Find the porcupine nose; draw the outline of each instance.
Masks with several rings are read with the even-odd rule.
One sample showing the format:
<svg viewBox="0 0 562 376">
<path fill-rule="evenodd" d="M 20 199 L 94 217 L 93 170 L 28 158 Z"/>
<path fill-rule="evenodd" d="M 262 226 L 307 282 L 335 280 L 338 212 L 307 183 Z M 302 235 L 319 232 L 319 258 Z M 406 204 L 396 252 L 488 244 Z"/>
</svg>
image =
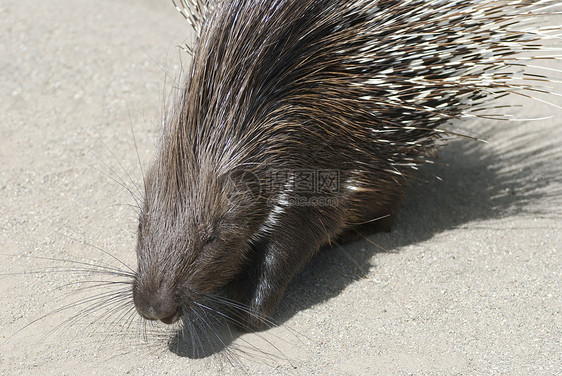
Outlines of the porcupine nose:
<svg viewBox="0 0 562 376">
<path fill-rule="evenodd" d="M 174 294 L 162 287 L 154 290 L 146 289 L 145 291 L 137 287 L 133 289 L 133 300 L 136 308 L 139 314 L 146 319 L 151 320 L 159 320 L 167 324 L 171 324 L 177 321 L 181 315 L 181 309 L 174 299 Z"/>
</svg>

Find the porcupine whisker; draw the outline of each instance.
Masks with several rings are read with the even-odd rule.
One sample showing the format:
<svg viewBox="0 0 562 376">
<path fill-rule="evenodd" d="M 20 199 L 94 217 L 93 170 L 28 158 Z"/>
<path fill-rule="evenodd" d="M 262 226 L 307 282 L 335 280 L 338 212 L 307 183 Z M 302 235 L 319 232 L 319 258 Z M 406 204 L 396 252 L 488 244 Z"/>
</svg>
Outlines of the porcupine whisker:
<svg viewBox="0 0 562 376">
<path fill-rule="evenodd" d="M 275 352 L 264 350 L 263 345 L 253 344 L 242 337 L 240 337 L 236 340 L 244 342 L 242 344 L 237 342 L 235 347 L 229 347 L 224 350 L 222 350 L 232 354 L 233 357 L 238 357 L 242 356 L 245 357 L 253 362 L 271 363 L 280 360 L 285 361 L 289 364 L 292 364 L 289 358 L 283 353 L 279 349 L 275 348 Z M 272 343 L 266 343 L 266 345 L 272 346 Z M 241 362 L 237 360 L 237 364 L 241 364 Z M 263 340 L 263 336 L 258 338 Z"/>
<path fill-rule="evenodd" d="M 129 310 L 128 317 L 125 318 L 125 321 L 123 327 L 127 330 L 131 329 L 131 327 L 135 321 L 139 322 L 143 321 L 134 308 L 134 304 L 133 307 Z M 138 325 L 139 328 L 143 327 L 141 326 L 143 325 Z"/>
<path fill-rule="evenodd" d="M 70 273 L 73 272 L 88 272 L 92 273 L 103 274 L 120 277 L 132 278 L 136 275 L 134 271 L 127 271 L 117 268 L 100 264 L 92 264 L 87 262 L 68 259 L 63 259 L 45 256 L 23 255 L 24 258 L 42 260 L 52 261 L 77 265 L 77 267 L 61 267 L 57 266 L 49 267 L 18 273 L 7 273 L 1 275 L 39 274 L 43 274 L 47 272 L 59 273 L 66 272 Z M 12 255 L 4 254 L 4 256 L 14 256 Z"/>
<path fill-rule="evenodd" d="M 204 297 L 219 304 L 223 304 L 229 307 L 235 308 L 240 311 L 262 319 L 268 328 L 272 328 L 278 326 L 274 321 L 269 318 L 264 317 L 264 318 L 260 317 L 257 312 L 254 311 L 248 306 L 235 300 L 225 297 L 212 295 L 199 292 L 195 292 L 195 293 Z M 234 322 L 237 324 L 242 324 L 238 322 Z M 246 328 L 249 329 L 249 327 Z"/>
<path fill-rule="evenodd" d="M 198 319 L 206 328 L 201 331 L 207 335 L 206 341 L 212 345 L 213 349 L 205 349 L 204 345 L 200 342 L 201 353 L 197 353 L 199 357 L 208 354 L 209 350 L 214 351 L 219 347 L 221 352 L 226 355 L 227 360 L 233 365 L 235 363 L 241 365 L 240 361 L 236 357 L 217 329 L 219 329 L 208 320 L 213 319 L 224 329 L 228 326 L 222 321 L 212 315 L 209 315 L 207 310 L 201 306 L 197 306 L 193 311 Z M 229 339 L 230 341 L 232 338 L 232 334 Z M 207 334 L 210 331 L 212 335 Z"/>
<path fill-rule="evenodd" d="M 246 324 L 242 320 L 242 314 L 237 312 L 232 312 L 228 314 L 198 302 L 193 302 L 198 306 L 206 311 L 214 313 L 219 316 L 229 321 L 233 324 L 238 325 L 242 328 L 248 330 L 252 329 Z M 216 297 L 206 296 L 208 300 L 228 307 L 232 307 L 247 313 L 251 315 L 254 314 L 252 311 L 244 306 L 242 307 L 230 305 L 229 306 L 228 302 Z"/>
<path fill-rule="evenodd" d="M 228 308 L 234 308 L 234 311 L 230 310 L 226 313 L 212 307 L 195 302 L 198 305 L 223 318 L 228 322 L 233 324 L 248 331 L 253 331 L 255 328 L 248 326 L 243 320 L 241 312 L 251 315 L 263 321 L 267 328 L 279 327 L 272 319 L 264 317 L 255 312 L 249 307 L 237 301 L 225 297 L 208 294 L 202 294 L 207 300 L 227 307 Z M 290 363 L 290 361 L 280 349 L 270 340 L 265 336 L 271 336 L 286 343 L 290 343 L 287 339 L 270 332 L 266 334 L 262 334 L 259 332 L 253 332 L 259 339 L 263 341 L 269 346 L 274 349 L 276 353 L 280 354 L 282 358 Z M 284 326 L 284 329 L 289 331 L 297 340 L 301 341 L 301 337 L 308 338 L 304 334 L 296 331 L 289 326 Z M 239 339 L 256 350 L 261 351 L 242 337 Z M 268 352 L 262 352 L 263 355 L 277 356 Z"/>
<path fill-rule="evenodd" d="M 110 169 L 112 173 L 116 175 L 118 179 L 111 175 L 94 166 L 90 164 L 86 163 L 87 166 L 93 169 L 102 174 L 102 175 L 116 183 L 127 191 L 131 196 L 135 202 L 135 206 L 140 210 L 140 205 L 142 201 L 140 197 L 139 197 L 127 186 L 123 180 L 115 171 L 99 158 L 94 155 L 96 159 Z"/>
<path fill-rule="evenodd" d="M 117 331 L 118 327 L 123 326 L 123 323 L 126 323 L 125 328 L 129 329 L 133 321 L 136 316 L 136 310 L 130 302 L 131 297 L 128 297 L 128 302 L 126 298 L 120 304 L 116 304 L 114 308 L 103 313 L 106 315 L 109 315 L 109 319 L 105 319 L 107 329 L 105 330 L 106 334 L 101 342 L 100 347 L 106 340 L 110 340 L 114 336 Z M 92 321 L 88 326 L 95 324 Z"/>
<path fill-rule="evenodd" d="M 129 208 L 134 212 L 137 217 L 141 214 L 141 212 L 138 206 L 128 203 L 116 203 L 109 206 L 110 207 L 125 207 Z"/>
<path fill-rule="evenodd" d="M 201 308 L 202 312 L 197 312 L 196 316 L 205 323 L 208 329 L 212 331 L 214 335 L 209 337 L 209 341 L 216 337 L 217 342 L 223 349 L 223 351 L 229 351 L 226 343 L 216 329 L 213 323 L 220 325 L 223 329 L 228 330 L 230 334 L 230 339 L 234 336 L 230 331 L 230 327 L 229 323 L 245 327 L 244 323 L 238 319 L 209 305 L 193 302 L 196 306 L 189 308 L 190 313 Z M 256 352 L 262 355 L 263 359 L 271 360 L 272 358 L 283 359 L 290 363 L 290 361 L 276 345 L 271 341 L 267 339 L 265 335 L 257 333 L 252 333 L 271 348 L 275 350 L 275 354 L 258 347 L 242 337 L 238 339 L 252 350 L 253 359 L 255 360 Z M 195 324 L 188 318 L 188 313 L 183 316 L 184 329 L 181 333 L 184 340 L 186 332 L 190 334 L 191 338 L 191 343 L 198 357 L 200 354 L 195 341 L 199 342 L 202 351 L 204 347 L 199 337 L 199 331 L 193 328 Z M 204 294 L 207 299 L 212 302 L 229 307 L 234 306 L 238 309 L 253 313 L 253 312 L 238 302 L 218 296 L 219 297 L 208 294 Z M 242 352 L 245 354 L 251 354 L 237 346 L 237 352 Z M 271 333 L 267 334 L 286 342 L 288 341 Z M 247 330 L 252 329 L 248 327 Z"/>
<path fill-rule="evenodd" d="M 56 232 L 59 234 L 73 241 L 81 243 L 98 251 L 108 256 L 127 269 L 129 272 L 126 273 L 126 276 L 133 277 L 136 275 L 136 271 L 126 263 L 110 252 L 107 251 L 102 248 L 84 240 L 81 240 L 65 234 L 60 232 Z M 116 271 L 121 269 L 115 268 Z"/>
<path fill-rule="evenodd" d="M 120 302 L 130 305 L 129 288 L 101 293 L 74 301 L 45 314 L 27 324 L 11 335 L 13 336 L 19 333 L 23 330 L 40 321 L 48 317 L 88 304 L 90 306 L 57 325 L 44 334 L 39 341 L 40 344 L 42 342 L 48 337 L 63 327 L 70 325 L 71 326 L 75 325 L 80 319 L 100 310 L 110 304 L 116 304 Z"/>
<path fill-rule="evenodd" d="M 147 334 L 147 326 L 149 322 L 148 320 L 141 319 L 143 318 L 139 316 L 137 316 L 140 321 L 141 324 L 139 328 L 139 335 L 141 338 L 142 342 L 146 343 L 148 339 Z"/>
<path fill-rule="evenodd" d="M 131 115 L 129 107 L 127 107 L 127 109 L 129 117 L 129 122 L 134 144 L 136 156 L 137 156 L 137 160 L 141 174 L 142 182 L 142 187 L 146 186 L 145 185 L 146 180 L 145 179 L 145 175 L 141 160 L 139 153 L 138 146 L 135 134 L 134 128 L 132 122 Z M 138 216 L 141 213 L 137 213 Z M 139 191 L 140 193 L 140 189 L 138 189 Z M 142 192 L 141 195 L 142 197 Z"/>
<path fill-rule="evenodd" d="M 202 334 L 200 328 L 195 322 L 190 321 L 190 328 L 191 332 L 189 334 L 193 335 L 194 334 L 197 341 L 198 346 L 195 347 L 197 357 L 201 357 L 204 356 L 205 352 L 205 346 L 203 343 L 203 339 L 201 338 L 203 333 L 206 335 L 206 339 L 208 342 L 210 337 L 206 329 L 205 331 L 204 329 Z"/>
<path fill-rule="evenodd" d="M 211 307 L 198 302 L 193 302 L 198 306 L 221 317 L 234 324 L 239 325 L 243 328 L 247 330 L 251 330 L 251 327 L 244 323 L 241 319 L 241 315 L 235 312 L 231 313 L 236 317 L 220 311 Z M 232 304 L 219 298 L 212 299 L 208 297 L 208 299 L 217 303 L 222 304 L 228 307 L 233 307 L 238 310 L 260 317 L 248 308 L 239 304 Z"/>
<path fill-rule="evenodd" d="M 100 162 L 107 168 L 108 168 L 113 175 L 117 177 L 121 186 L 131 194 L 137 204 L 142 201 L 142 193 L 140 189 L 128 173 L 128 172 L 110 148 L 102 140 L 102 143 L 119 165 L 129 179 L 132 183 L 134 187 L 137 191 L 136 193 L 131 189 L 120 175 L 108 164 L 100 158 L 94 154 L 94 157 Z M 111 178 L 112 176 L 94 167 L 97 171 L 101 172 L 105 177 Z M 111 179 L 116 182 L 116 179 Z"/>
<path fill-rule="evenodd" d="M 167 94 L 165 90 L 167 80 L 171 80 L 173 83 L 172 88 L 177 91 L 181 91 L 181 83 L 177 80 L 179 79 L 175 79 L 173 75 L 157 61 L 151 56 L 147 54 L 146 55 L 156 67 L 158 67 L 163 74 L 164 72 L 164 84 L 162 88 L 163 92 L 162 94 L 164 98 L 164 102 L 162 103 L 166 103 Z M 183 71 L 183 67 L 182 70 L 180 71 Z"/>
<path fill-rule="evenodd" d="M 193 309 L 189 312 L 191 312 L 195 315 L 199 322 L 201 322 L 211 333 L 209 334 L 214 336 L 214 337 L 222 347 L 223 349 L 227 349 L 227 345 L 218 333 L 217 334 L 216 328 L 209 324 L 207 320 L 206 315 L 201 313 L 196 309 Z M 209 341 L 212 338 L 208 338 Z M 207 331 L 204 332 L 207 333 Z"/>
<path fill-rule="evenodd" d="M 203 323 L 208 330 L 201 330 L 207 334 L 207 341 L 211 346 L 213 350 L 219 350 L 218 354 L 224 357 L 231 366 L 238 367 L 243 370 L 245 374 L 249 374 L 246 368 L 239 357 L 240 354 L 247 354 L 243 347 L 239 345 L 232 347 L 222 338 L 216 327 L 211 320 L 213 320 L 224 329 L 229 329 L 228 323 L 212 314 L 209 315 L 208 310 L 202 307 L 198 307 L 197 309 L 201 309 L 201 312 L 194 312 L 198 317 L 199 321 Z M 252 361 L 256 361 L 258 359 L 255 355 L 260 354 L 271 357 L 272 356 L 263 350 L 254 347 L 254 351 L 252 354 Z M 196 353 L 200 356 L 208 354 L 208 349 L 206 350 L 204 345 L 200 344 L 202 353 Z M 231 332 L 229 340 L 234 339 Z M 243 343 L 248 341 L 242 339 Z M 210 330 L 212 334 L 208 334 Z"/>
<path fill-rule="evenodd" d="M 94 312 L 87 312 L 82 315 L 74 315 L 61 324 L 61 326 L 74 326 L 81 322 L 86 318 L 90 318 L 95 313 L 99 312 L 103 313 L 96 318 L 88 321 L 86 325 L 81 324 L 81 328 L 83 332 L 90 328 L 95 329 L 87 335 L 92 337 L 95 333 L 95 338 L 93 344 L 101 348 L 106 342 L 107 339 L 114 338 L 117 331 L 115 330 L 118 324 L 122 322 L 123 318 L 128 315 L 131 319 L 135 313 L 136 314 L 135 310 L 127 301 L 127 297 L 123 297 L 119 303 L 119 301 L 111 302 L 113 308 L 106 306 L 110 303 L 101 302 L 97 304 L 101 307 L 106 308 L 102 312 L 101 308 Z M 105 330 L 101 331 L 99 328 L 102 323 Z M 53 332 L 61 328 L 55 328 L 50 332 Z"/>
<path fill-rule="evenodd" d="M 134 307 L 131 301 L 131 295 L 130 281 L 116 281 L 89 280 L 72 282 L 54 288 L 57 290 L 75 285 L 81 285 L 81 287 L 58 297 L 60 299 L 73 294 L 90 290 L 104 290 L 104 292 L 91 295 L 74 301 L 57 308 L 31 321 L 11 335 L 12 337 L 38 322 L 42 321 L 46 318 L 80 307 L 88 306 L 87 308 L 67 319 L 49 331 L 42 340 L 46 338 L 51 334 L 64 326 L 72 326 L 82 318 L 88 316 L 105 308 L 105 313 L 111 312 L 111 306 L 120 302 L 125 306 Z M 113 272 L 85 269 L 68 269 L 62 270 L 37 271 L 31 273 L 62 272 L 92 272 L 100 274 L 115 276 L 122 276 L 124 275 Z M 112 290 L 106 290 L 110 287 L 114 287 Z M 118 288 L 122 285 L 126 285 L 126 287 Z M 98 320 L 94 320 L 93 323 Z"/>
<path fill-rule="evenodd" d="M 103 312 L 104 314 L 99 316 L 99 318 L 91 322 L 88 326 L 91 326 L 99 320 L 105 320 L 103 321 L 110 324 L 106 331 L 108 336 L 117 333 L 112 329 L 119 325 L 129 329 L 133 322 L 137 317 L 135 308 L 130 302 L 131 298 L 130 294 L 130 290 L 125 289 L 119 292 L 119 296 L 116 296 L 111 303 L 114 307 L 113 308 L 109 307 Z M 112 322 L 110 319 L 113 317 Z"/>
<path fill-rule="evenodd" d="M 101 311 L 103 308 L 103 315 L 99 315 L 98 317 L 91 321 L 83 328 L 85 330 L 94 325 L 99 321 L 103 320 L 106 321 L 115 314 L 121 312 L 121 315 L 126 314 L 135 307 L 129 303 L 131 298 L 129 289 L 114 290 L 111 295 L 103 296 L 104 297 L 93 296 L 96 304 L 88 307 L 86 311 L 78 313 L 70 318 L 71 322 L 79 322 L 84 317 L 90 317 L 94 314 Z M 94 299 L 85 299 L 83 303 L 86 304 L 91 304 Z M 111 327 L 109 327 L 109 332 L 111 332 Z M 106 298 L 103 301 L 102 298 Z"/>
<path fill-rule="evenodd" d="M 104 359 L 107 361 L 121 357 L 131 353 L 134 351 L 134 347 L 138 345 L 138 338 L 133 342 L 120 342 L 125 346 L 117 348 L 113 348 L 111 353 Z M 115 334 L 108 331 L 103 338 L 94 338 L 90 345 L 91 345 L 94 350 L 103 351 L 104 347 L 112 344 L 112 340 L 114 342 L 115 338 Z M 129 321 L 137 314 L 134 309 L 128 312 L 129 317 L 125 317 L 124 320 Z M 129 340 L 131 339 L 125 336 L 121 336 L 120 341 Z M 131 326 L 127 324 L 126 326 L 122 326 L 118 329 L 125 329 Z"/>
<path fill-rule="evenodd" d="M 182 338 L 182 343 L 186 343 L 187 336 L 191 341 L 191 347 L 195 352 L 195 356 L 199 359 L 200 355 L 199 349 L 203 347 L 199 333 L 195 328 L 194 323 L 190 320 L 186 318 L 185 313 L 182 320 L 185 330 L 180 331 Z"/>
<path fill-rule="evenodd" d="M 100 302 L 99 306 L 88 307 L 87 309 L 76 314 L 76 318 L 90 311 L 94 311 L 100 308 L 102 303 L 124 300 L 125 302 L 125 298 L 130 298 L 130 289 L 128 285 L 127 287 L 115 288 L 112 290 L 102 292 L 82 298 L 76 300 L 54 310 L 46 315 L 50 315 L 56 313 L 64 311 L 71 308 L 95 302 Z M 105 285 L 100 284 L 91 288 L 100 288 L 110 286 L 115 283 Z M 120 283 L 125 284 L 129 285 L 129 283 Z M 84 290 L 88 290 L 88 288 L 84 288 Z"/>
<path fill-rule="evenodd" d="M 102 141 L 102 143 L 112 156 L 122 170 L 125 174 L 131 183 L 136 189 L 138 196 L 136 197 L 142 197 L 142 191 L 141 189 L 125 168 L 122 163 L 112 150 L 108 147 L 106 143 Z M 116 172 L 112 170 L 113 173 L 116 174 Z M 138 148 L 137 151 L 138 153 Z"/>
<path fill-rule="evenodd" d="M 81 320 L 103 310 L 106 314 L 115 311 L 114 306 L 118 306 L 120 301 L 123 308 L 127 306 L 134 308 L 131 299 L 131 284 L 135 275 L 134 270 L 114 255 L 101 248 L 87 242 L 79 240 L 58 231 L 57 233 L 73 241 L 82 243 L 100 252 L 109 256 L 127 269 L 122 269 L 109 265 L 105 265 L 99 262 L 95 263 L 70 259 L 64 259 L 45 256 L 25 255 L 21 256 L 33 260 L 42 260 L 51 261 L 64 264 L 61 266 L 55 266 L 24 272 L 24 274 L 69 273 L 91 274 L 115 278 L 122 278 L 126 280 L 100 280 L 94 279 L 71 282 L 55 287 L 55 291 L 76 285 L 80 285 L 81 287 L 59 297 L 59 299 L 68 295 L 92 290 L 107 290 L 101 293 L 93 294 L 57 308 L 37 318 L 18 330 L 13 336 L 34 324 L 48 317 L 82 307 L 86 307 L 49 331 L 41 338 L 40 342 L 44 341 L 50 335 L 65 326 L 72 326 Z M 90 325 L 98 321 L 93 319 Z M 109 287 L 114 287 L 108 291 Z"/>
<path fill-rule="evenodd" d="M 77 281 L 71 282 L 57 287 L 57 289 L 60 289 L 77 285 L 81 285 L 80 287 L 73 291 L 66 294 L 66 296 L 73 294 L 80 291 L 85 291 L 110 287 L 125 285 L 129 286 L 133 283 L 129 281 L 115 281 L 93 280 L 88 280 L 84 281 Z M 129 287 L 121 289 L 124 291 Z"/>
<path fill-rule="evenodd" d="M 83 268 L 61 267 L 49 267 L 23 272 L 1 273 L 0 274 L 4 276 L 15 275 L 23 275 L 21 274 L 31 275 L 35 274 L 44 275 L 48 273 L 94 273 L 102 275 L 107 275 L 117 277 L 125 277 L 132 278 L 132 275 L 128 275 L 119 271 L 115 272 L 110 270 L 100 270 L 99 266 L 92 265 L 92 268 Z M 56 289 L 73 284 L 87 282 L 89 281 L 77 281 L 57 287 Z M 107 281 L 105 282 L 112 283 L 128 283 L 130 282 Z M 52 258 L 48 260 L 56 260 Z M 41 259 L 40 256 L 36 258 Z M 65 261 L 63 260 L 58 260 L 59 261 Z"/>
</svg>

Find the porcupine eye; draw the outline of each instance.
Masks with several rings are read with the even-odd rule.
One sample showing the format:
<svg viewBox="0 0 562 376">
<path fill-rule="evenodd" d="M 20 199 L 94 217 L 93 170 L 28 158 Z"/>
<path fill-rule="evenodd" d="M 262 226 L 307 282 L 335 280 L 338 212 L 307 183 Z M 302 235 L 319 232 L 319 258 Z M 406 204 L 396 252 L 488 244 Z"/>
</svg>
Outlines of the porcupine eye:
<svg viewBox="0 0 562 376">
<path fill-rule="evenodd" d="M 208 245 L 214 243 L 217 239 L 217 237 L 213 234 L 208 236 L 207 236 L 204 242 L 204 245 Z"/>
</svg>

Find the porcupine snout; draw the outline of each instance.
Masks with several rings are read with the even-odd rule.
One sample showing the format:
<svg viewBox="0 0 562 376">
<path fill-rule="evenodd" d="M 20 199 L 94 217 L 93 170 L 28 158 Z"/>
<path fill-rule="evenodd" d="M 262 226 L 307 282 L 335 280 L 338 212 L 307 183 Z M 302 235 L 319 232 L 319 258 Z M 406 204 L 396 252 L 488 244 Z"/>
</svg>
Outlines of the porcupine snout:
<svg viewBox="0 0 562 376">
<path fill-rule="evenodd" d="M 165 286 L 161 286 L 157 288 L 143 288 L 137 284 L 133 287 L 133 300 L 136 308 L 139 314 L 146 319 L 151 320 L 159 320 L 167 324 L 171 324 L 178 320 L 181 315 L 181 310 L 180 306 L 176 301 L 176 294 L 169 288 Z"/>
</svg>

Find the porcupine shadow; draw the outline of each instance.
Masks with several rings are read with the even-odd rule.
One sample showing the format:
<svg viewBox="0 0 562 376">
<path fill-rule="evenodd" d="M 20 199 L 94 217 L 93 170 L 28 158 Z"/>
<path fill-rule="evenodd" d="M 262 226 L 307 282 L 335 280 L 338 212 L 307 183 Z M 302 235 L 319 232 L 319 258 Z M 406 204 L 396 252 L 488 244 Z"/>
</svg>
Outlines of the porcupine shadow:
<svg viewBox="0 0 562 376">
<path fill-rule="evenodd" d="M 415 176 L 390 233 L 361 233 L 364 238 L 347 244 L 327 246 L 320 250 L 319 254 L 291 283 L 273 320 L 278 325 L 282 325 L 297 313 L 338 296 L 348 285 L 366 276 L 372 268 L 371 259 L 378 253 L 392 253 L 405 246 L 422 242 L 442 232 L 460 227 L 473 221 L 502 218 L 519 215 L 550 216 L 557 215 L 539 203 L 549 202 L 554 208 L 562 205 L 562 167 L 551 161 L 562 155 L 561 147 L 553 145 L 548 136 L 556 126 L 541 130 L 534 129 L 532 134 L 519 131 L 520 137 L 507 137 L 510 143 L 509 151 L 499 151 L 492 145 L 469 139 L 458 139 L 448 142 L 439 149 L 435 164 L 424 165 Z M 194 334 L 184 329 L 177 331 L 168 348 L 177 355 L 192 358 L 203 358 L 225 350 L 237 338 L 242 334 L 231 327 L 220 324 L 210 336 L 204 326 L 195 325 L 190 329 L 200 331 L 195 334 L 202 343 L 195 342 L 189 337 Z M 510 134 L 509 130 L 529 129 L 534 123 L 517 123 L 501 122 L 491 127 L 499 140 L 503 140 L 502 132 Z M 267 331 L 256 334 L 268 340 Z M 271 338 L 273 348 L 275 339 Z"/>
<path fill-rule="evenodd" d="M 435 163 L 423 166 L 414 178 L 390 233 L 360 234 L 365 238 L 346 244 L 327 247 L 321 250 L 321 257 L 316 257 L 290 285 L 275 318 L 279 324 L 285 322 L 298 312 L 336 297 L 350 284 L 366 276 L 372 269 L 372 257 L 379 253 L 392 253 L 403 247 L 425 241 L 442 232 L 460 227 L 473 221 L 504 218 L 521 215 L 553 217 L 559 215 L 551 208 L 562 207 L 562 167 L 554 162 L 562 156 L 562 148 L 549 140 L 549 133 L 558 127 L 554 125 L 530 135 L 526 132 L 518 132 L 523 136 L 512 138 L 509 152 L 499 152 L 492 146 L 475 140 L 461 139 L 447 143 L 439 151 Z M 502 133 L 515 123 L 504 123 L 495 126 L 494 132 L 502 139 Z M 533 122 L 516 125 L 528 130 L 533 126 Z"/>
</svg>

